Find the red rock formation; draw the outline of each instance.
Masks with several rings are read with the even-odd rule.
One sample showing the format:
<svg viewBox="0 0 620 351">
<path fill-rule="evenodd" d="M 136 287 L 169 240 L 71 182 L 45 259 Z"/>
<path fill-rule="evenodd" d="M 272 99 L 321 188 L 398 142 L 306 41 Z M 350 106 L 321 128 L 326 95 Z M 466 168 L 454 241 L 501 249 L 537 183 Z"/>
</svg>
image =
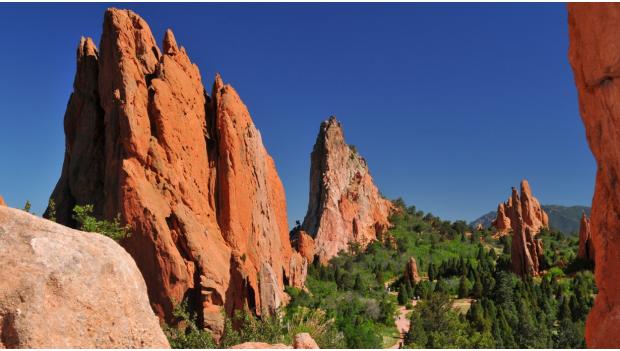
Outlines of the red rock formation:
<svg viewBox="0 0 620 351">
<path fill-rule="evenodd" d="M 76 348 L 169 348 L 169 344 L 149 303 L 146 284 L 134 261 L 127 252 L 111 239 L 99 234 L 80 232 L 19 210 L 0 206 L 0 326 L 0 348 Z"/>
<path fill-rule="evenodd" d="M 299 333 L 294 336 L 294 341 L 293 346 L 291 346 L 279 343 L 277 344 L 270 344 L 262 342 L 247 342 L 230 347 L 230 349 L 319 349 L 318 345 L 312 337 L 307 333 Z"/>
<path fill-rule="evenodd" d="M 534 234 L 530 226 L 527 225 L 524 220 L 523 209 L 524 207 L 516 189 L 512 187 L 512 194 L 511 201 L 513 205 L 511 213 L 512 214 L 511 221 L 513 234 L 511 252 L 511 263 L 513 272 L 520 276 L 539 276 L 539 259 L 543 254 L 542 240 L 538 240 L 534 238 Z"/>
<path fill-rule="evenodd" d="M 259 313 L 273 310 L 288 299 L 283 290 L 285 281 L 301 287 L 305 278 L 306 262 L 292 250 L 289 240 L 284 191 L 273 162 L 268 154 L 245 106 L 233 88 L 216 78 L 211 99 L 204 89 L 198 68 L 190 61 L 184 48 L 178 46 L 170 29 L 165 34 L 162 53 L 157 46 L 147 23 L 132 11 L 110 9 L 106 11 L 99 53 L 90 39 L 83 39 L 78 49 L 78 63 L 74 89 L 65 116 L 66 150 L 62 175 L 52 195 L 57 207 L 56 216 L 60 223 L 72 225 L 71 213 L 75 204 L 93 204 L 97 217 L 112 218 L 119 214 L 123 220 L 131 225 L 133 235 L 122 243 L 136 261 L 147 283 L 151 303 L 158 315 L 170 318 L 174 303 L 185 299 L 209 328 L 220 333 L 223 326 L 222 309 L 231 314 L 234 309 L 249 308 Z"/>
<path fill-rule="evenodd" d="M 592 243 L 592 239 L 590 226 L 590 222 L 585 213 L 583 213 L 580 224 L 579 237 L 579 244 L 578 257 L 584 260 L 594 261 L 594 248 Z"/>
<path fill-rule="evenodd" d="M 591 3 L 587 4 L 569 4 L 569 30 L 570 42 L 569 57 L 573 70 L 579 97 L 580 110 L 589 144 L 597 163 L 596 183 L 590 222 L 592 242 L 595 254 L 595 279 L 599 291 L 586 323 L 586 345 L 592 348 L 620 348 L 620 279 L 616 278 L 620 275 L 620 186 L 618 182 L 620 178 L 620 87 L 620 52 L 618 48 L 618 38 L 620 38 L 620 5 L 611 3 L 600 4 Z"/>
<path fill-rule="evenodd" d="M 2 196 L 0 196 L 0 206 L 7 206 L 5 201 L 4 200 Z"/>
<path fill-rule="evenodd" d="M 496 219 L 494 220 L 492 224 L 495 228 L 498 236 L 502 236 L 507 234 L 511 231 L 511 226 L 510 217 L 506 213 L 506 208 L 504 203 L 500 203 L 498 206 Z"/>
<path fill-rule="evenodd" d="M 421 280 L 421 279 L 418 272 L 417 263 L 414 257 L 410 257 L 410 258 L 407 263 L 405 270 L 405 279 L 412 283 L 412 284 L 417 283 Z"/>
<path fill-rule="evenodd" d="M 315 253 L 323 264 L 340 251 L 349 249 L 349 243 L 357 243 L 364 247 L 388 230 L 390 224 L 388 218 L 394 207 L 390 202 L 381 196 L 370 175 L 366 162 L 353 147 L 346 144 L 341 125 L 333 116 L 322 123 L 311 157 L 310 188 L 308 209 L 301 228 L 314 237 L 316 248 Z"/>
<path fill-rule="evenodd" d="M 313 238 L 309 234 L 302 230 L 297 233 L 297 249 L 300 254 L 307 259 L 308 263 L 312 263 L 314 259 L 315 247 L 315 243 Z"/>
<path fill-rule="evenodd" d="M 532 195 L 530 186 L 527 180 L 521 180 L 521 211 L 524 225 L 529 228 L 530 232 L 535 235 L 543 228 L 548 228 L 548 216 L 541 206 L 537 199 Z M 496 237 L 503 236 L 509 234 L 511 230 L 515 230 L 515 225 L 511 223 L 511 219 L 514 215 L 515 210 L 511 197 L 507 202 L 498 204 L 497 217 L 492 224 L 496 229 Z"/>
</svg>

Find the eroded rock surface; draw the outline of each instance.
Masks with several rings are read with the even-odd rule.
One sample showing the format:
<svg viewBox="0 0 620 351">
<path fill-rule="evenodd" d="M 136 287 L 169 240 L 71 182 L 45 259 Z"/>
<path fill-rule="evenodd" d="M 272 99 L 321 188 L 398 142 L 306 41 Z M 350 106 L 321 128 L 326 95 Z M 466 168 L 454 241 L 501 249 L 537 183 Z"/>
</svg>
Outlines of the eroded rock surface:
<svg viewBox="0 0 620 351">
<path fill-rule="evenodd" d="M 93 204 L 96 217 L 110 219 L 120 214 L 122 220 L 132 226 L 132 236 L 121 243 L 134 258 L 146 280 L 150 299 L 157 314 L 170 320 L 174 304 L 185 299 L 208 328 L 220 334 L 223 327 L 223 311 L 247 308 L 258 313 L 276 308 L 288 300 L 284 290 L 285 281 L 302 287 L 305 276 L 305 262 L 295 255 L 289 241 L 284 190 L 272 160 L 264 147 L 247 109 L 234 89 L 217 76 L 211 98 L 204 88 L 198 68 L 190 60 L 184 48 L 178 45 L 172 31 L 166 31 L 161 51 L 157 45 L 147 23 L 131 10 L 107 9 L 105 16 L 99 52 L 91 39 L 82 39 L 78 49 L 77 74 L 65 117 L 66 149 L 62 175 L 52 195 L 57 207 L 56 218 L 61 224 L 74 225 L 71 215 L 74 205 Z M 259 276 L 264 270 L 267 280 L 259 285 Z"/>
<path fill-rule="evenodd" d="M 0 206 L 0 292 L 0 348 L 169 348 L 168 342 L 149 303 L 146 285 L 138 268 L 129 254 L 111 239 L 99 234 L 80 232 L 15 209 Z"/>
<path fill-rule="evenodd" d="M 620 340 L 620 252 L 620 183 L 620 104 L 620 50 L 618 50 L 620 34 L 620 5 L 611 3 L 599 4 L 575 4 L 568 4 L 569 31 L 570 41 L 569 55 L 578 92 L 580 110 L 590 148 L 597 162 L 597 171 L 590 223 L 591 235 L 595 256 L 595 275 L 598 293 L 586 324 L 586 345 L 591 348 L 620 348 Z"/>
<path fill-rule="evenodd" d="M 390 202 L 382 197 L 374 183 L 365 160 L 357 153 L 356 149 L 345 142 L 341 124 L 333 116 L 322 123 L 311 156 L 310 189 L 308 210 L 301 227 L 315 239 L 315 253 L 323 264 L 342 250 L 349 250 L 349 243 L 357 243 L 363 248 L 391 227 L 388 218 L 395 207 Z"/>
</svg>

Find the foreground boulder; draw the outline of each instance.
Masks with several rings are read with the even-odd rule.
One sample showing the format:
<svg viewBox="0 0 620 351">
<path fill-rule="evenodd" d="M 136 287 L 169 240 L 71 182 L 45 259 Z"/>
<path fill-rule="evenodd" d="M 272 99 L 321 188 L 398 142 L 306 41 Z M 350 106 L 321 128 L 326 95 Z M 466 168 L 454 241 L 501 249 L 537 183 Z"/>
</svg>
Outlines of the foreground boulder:
<svg viewBox="0 0 620 351">
<path fill-rule="evenodd" d="M 590 261 L 594 261 L 594 249 L 591 232 L 590 221 L 584 212 L 583 212 L 580 224 L 579 237 L 579 242 L 578 257 L 583 260 Z"/>
<path fill-rule="evenodd" d="M 315 253 L 323 264 L 343 250 L 349 250 L 349 243 L 357 243 L 363 248 L 387 231 L 390 226 L 389 217 L 394 208 L 391 202 L 383 198 L 374 183 L 365 160 L 359 155 L 354 147 L 346 144 L 341 124 L 333 116 L 322 123 L 311 155 L 310 188 L 308 209 L 301 228 L 315 239 Z"/>
<path fill-rule="evenodd" d="M 144 279 L 130 255 L 114 241 L 100 234 L 80 232 L 15 209 L 0 206 L 0 292 L 0 348 L 168 348 L 169 344 L 160 327 L 158 319 L 150 307 Z"/>
<path fill-rule="evenodd" d="M 62 173 L 52 197 L 56 204 L 56 217 L 59 222 L 73 227 L 72 211 L 75 205 L 93 204 L 95 217 L 109 219 L 118 216 L 132 227 L 132 236 L 121 243 L 134 258 L 146 281 L 151 302 L 157 314 L 170 322 L 175 303 L 185 300 L 203 325 L 219 335 L 223 329 L 225 312 L 230 315 L 236 310 L 246 308 L 258 315 L 273 311 L 288 301 L 284 290 L 285 281 L 300 288 L 304 284 L 307 261 L 293 250 L 289 241 L 285 194 L 272 159 L 264 148 L 260 134 L 236 91 L 217 76 L 210 97 L 204 88 L 198 68 L 190 60 L 184 48 L 178 45 L 172 31 L 166 31 L 161 51 L 146 22 L 130 10 L 108 9 L 105 15 L 99 51 L 90 38 L 82 39 L 77 51 L 77 73 L 65 116 L 66 150 Z"/>
<path fill-rule="evenodd" d="M 535 235 L 543 228 L 549 228 L 549 222 L 547 213 L 543 210 L 538 200 L 532 194 L 528 180 L 522 179 L 520 186 L 520 208 L 523 225 L 528 228 L 531 233 Z M 515 214 L 516 209 L 512 196 L 505 202 L 499 204 L 496 217 L 492 224 L 496 230 L 496 237 L 502 236 L 506 235 L 515 230 L 516 224 L 512 223 L 512 218 Z"/>
<path fill-rule="evenodd" d="M 280 343 L 278 344 L 270 344 L 262 342 L 248 342 L 240 344 L 230 347 L 230 349 L 319 349 L 318 345 L 309 333 L 299 333 L 294 336 L 293 346 L 285 345 Z"/>
<path fill-rule="evenodd" d="M 591 348 L 620 348 L 620 251 L 620 163 L 620 79 L 620 53 L 618 49 L 620 34 L 620 5 L 611 3 L 599 4 L 575 4 L 568 4 L 570 46 L 569 55 L 578 92 L 580 110 L 590 148 L 597 162 L 597 175 L 590 222 L 591 234 L 595 256 L 595 275 L 598 293 L 586 324 L 586 345 Z"/>
</svg>

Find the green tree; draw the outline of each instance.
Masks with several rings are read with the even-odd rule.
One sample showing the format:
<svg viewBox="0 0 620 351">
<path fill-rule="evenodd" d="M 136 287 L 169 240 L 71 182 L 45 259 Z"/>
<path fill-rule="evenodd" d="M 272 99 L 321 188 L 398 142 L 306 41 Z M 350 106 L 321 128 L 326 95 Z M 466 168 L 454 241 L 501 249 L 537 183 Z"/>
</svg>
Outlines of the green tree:
<svg viewBox="0 0 620 351">
<path fill-rule="evenodd" d="M 458 293 L 458 297 L 460 298 L 464 298 L 468 296 L 469 294 L 469 284 L 470 284 L 466 277 L 467 276 L 462 275 L 459 282 Z"/>
<path fill-rule="evenodd" d="M 24 206 L 23 210 L 28 213 L 30 213 L 31 209 L 31 204 L 29 200 L 27 200 Z"/>
</svg>

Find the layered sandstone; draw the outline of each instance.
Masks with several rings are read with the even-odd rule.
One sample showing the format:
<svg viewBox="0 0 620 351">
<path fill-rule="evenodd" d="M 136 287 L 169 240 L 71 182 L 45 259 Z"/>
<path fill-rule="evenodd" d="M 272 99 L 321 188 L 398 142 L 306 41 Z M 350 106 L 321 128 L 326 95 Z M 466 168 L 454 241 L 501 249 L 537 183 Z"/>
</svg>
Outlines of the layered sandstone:
<svg viewBox="0 0 620 351">
<path fill-rule="evenodd" d="M 0 348 L 169 348 L 168 342 L 149 303 L 145 282 L 133 259 L 126 251 L 111 239 L 99 234 L 80 232 L 15 209 L 0 207 L 0 339 Z"/>
<path fill-rule="evenodd" d="M 349 250 L 349 243 L 357 243 L 363 248 L 387 231 L 390 225 L 388 218 L 393 210 L 393 204 L 381 196 L 371 177 L 365 159 L 358 154 L 354 147 L 346 144 L 341 124 L 333 116 L 322 123 L 311 156 L 309 206 L 301 228 L 309 233 L 315 240 L 315 253 L 323 264 L 342 250 Z"/>
<path fill-rule="evenodd" d="M 524 200 L 520 198 L 516 189 L 512 187 L 512 193 L 511 202 L 513 206 L 511 213 L 512 238 L 511 253 L 511 266 L 514 273 L 520 276 L 538 276 L 540 272 L 540 260 L 544 253 L 541 239 L 535 239 L 536 232 L 533 231 L 531 226 L 529 226 L 525 220 L 525 211 Z"/>
<path fill-rule="evenodd" d="M 94 204 L 95 216 L 109 219 L 118 215 L 132 227 L 132 236 L 121 243 L 134 258 L 146 280 L 151 303 L 160 316 L 170 319 L 174 304 L 185 299 L 207 327 L 218 333 L 223 329 L 223 311 L 247 308 L 259 314 L 277 309 L 288 298 L 283 291 L 286 282 L 302 287 L 305 277 L 306 261 L 292 249 L 289 240 L 284 190 L 272 160 L 264 147 L 247 109 L 234 89 L 217 76 L 210 98 L 204 87 L 198 67 L 191 62 L 184 48 L 178 46 L 172 31 L 166 31 L 160 51 L 146 21 L 129 10 L 108 9 L 105 14 L 99 52 L 91 39 L 82 39 L 78 48 L 76 78 L 65 116 L 66 151 L 61 177 L 52 195 L 57 207 L 56 218 L 61 223 L 73 226 L 72 209 L 77 204 Z"/>
<path fill-rule="evenodd" d="M 520 208 L 523 221 L 523 225 L 527 227 L 534 236 L 543 228 L 548 228 L 549 224 L 548 215 L 542 208 L 538 200 L 532 194 L 528 180 L 522 179 L 520 186 L 521 193 L 520 197 L 521 203 Z M 504 236 L 515 230 L 516 224 L 512 223 L 512 218 L 515 214 L 516 207 L 511 197 L 507 201 L 498 205 L 496 218 L 492 224 L 496 230 L 496 236 Z"/>
<path fill-rule="evenodd" d="M 578 257 L 584 260 L 589 261 L 594 261 L 594 249 L 591 232 L 590 221 L 584 212 L 580 221 L 579 240 Z"/>
<path fill-rule="evenodd" d="M 569 4 L 568 9 L 570 45 L 569 55 L 579 96 L 580 111 L 589 144 L 598 166 L 590 221 L 591 237 L 595 254 L 595 275 L 598 293 L 586 324 L 586 345 L 592 348 L 620 348 L 620 279 L 616 278 L 620 275 L 620 185 L 620 107 L 620 50 L 618 50 L 618 38 L 620 38 L 620 8 L 618 4 L 607 3 L 605 4 Z"/>
<path fill-rule="evenodd" d="M 414 257 L 410 257 L 405 268 L 405 279 L 412 283 L 413 284 L 418 283 L 421 279 L 418 272 L 417 263 Z"/>
</svg>

